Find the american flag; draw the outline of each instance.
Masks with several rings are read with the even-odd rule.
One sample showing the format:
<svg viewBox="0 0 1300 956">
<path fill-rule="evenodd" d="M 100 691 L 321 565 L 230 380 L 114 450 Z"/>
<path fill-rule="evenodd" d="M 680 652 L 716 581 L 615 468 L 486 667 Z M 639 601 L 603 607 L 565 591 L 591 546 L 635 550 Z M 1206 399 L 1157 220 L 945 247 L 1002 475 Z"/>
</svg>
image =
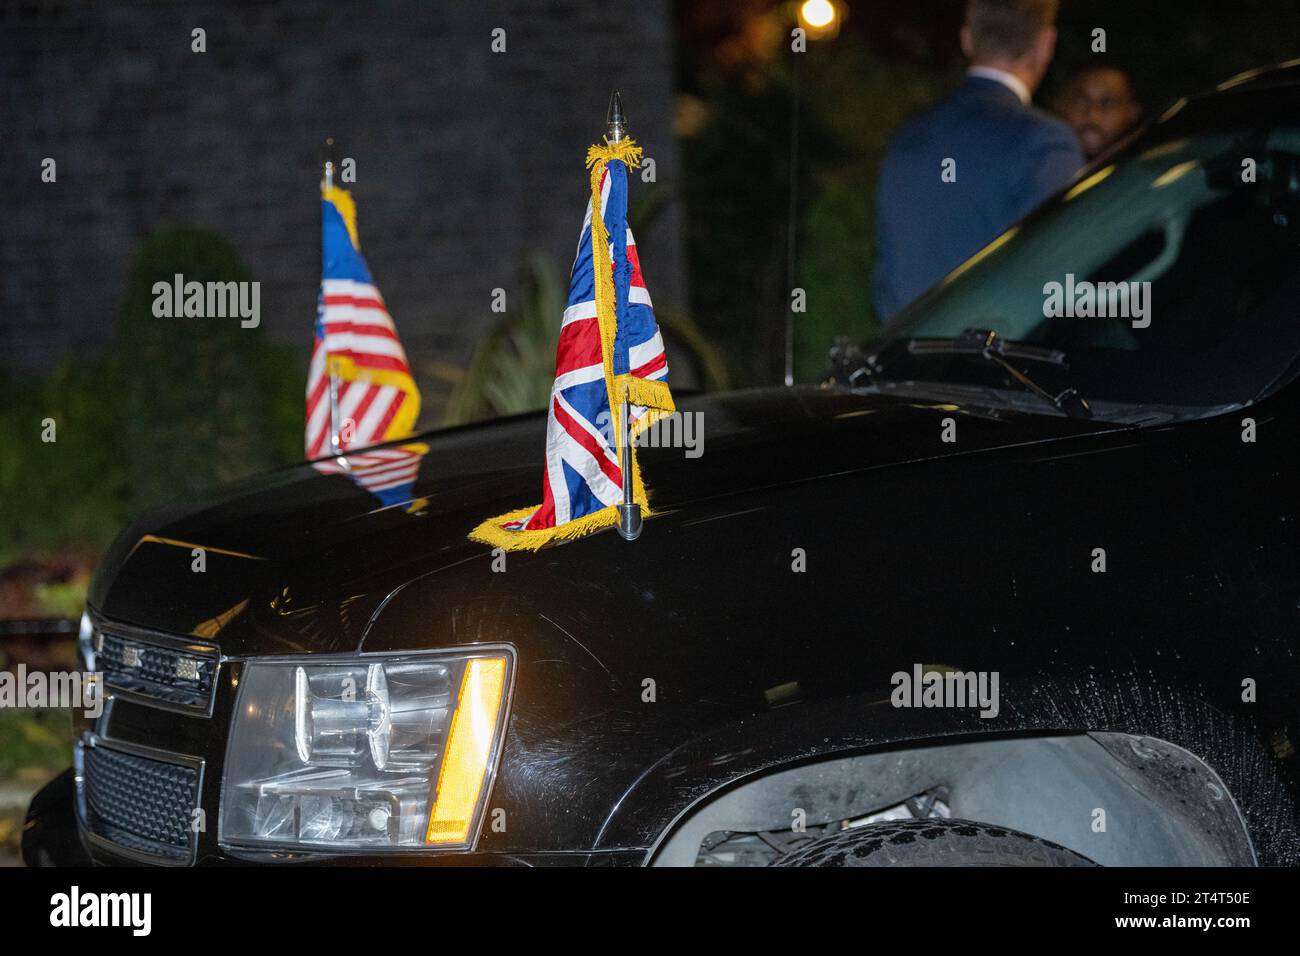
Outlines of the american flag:
<svg viewBox="0 0 1300 956">
<path fill-rule="evenodd" d="M 617 522 L 616 504 L 622 499 L 621 436 L 618 426 L 623 394 L 631 394 L 633 432 L 639 432 L 663 415 L 673 412 L 664 347 L 627 219 L 628 165 L 623 159 L 597 159 L 592 176 L 593 198 L 599 197 L 604 248 L 593 244 L 592 200 L 588 205 L 580 237 L 557 349 L 556 374 L 550 400 L 541 504 L 487 520 L 471 533 L 472 539 L 506 548 L 536 548 L 557 537 L 573 537 Z M 616 152 L 635 164 L 640 152 L 629 142 Z M 633 465 L 637 500 L 647 505 L 635 461 Z M 613 280 L 604 282 L 605 297 L 597 287 L 598 268 Z"/>
<path fill-rule="evenodd" d="M 385 506 L 410 505 L 414 499 L 414 488 L 422 458 L 428 453 L 428 446 L 422 443 L 410 443 L 397 446 L 377 448 L 313 462 L 313 467 L 322 474 L 337 474 L 346 476 L 360 488 L 373 495 Z"/>
<path fill-rule="evenodd" d="M 334 369 L 337 386 L 338 425 L 342 452 L 410 435 L 419 411 L 420 398 L 394 325 L 359 249 L 353 200 L 347 191 L 334 186 L 322 187 L 323 246 L 323 272 L 306 393 L 305 454 L 310 460 L 331 453 L 330 367 Z"/>
</svg>

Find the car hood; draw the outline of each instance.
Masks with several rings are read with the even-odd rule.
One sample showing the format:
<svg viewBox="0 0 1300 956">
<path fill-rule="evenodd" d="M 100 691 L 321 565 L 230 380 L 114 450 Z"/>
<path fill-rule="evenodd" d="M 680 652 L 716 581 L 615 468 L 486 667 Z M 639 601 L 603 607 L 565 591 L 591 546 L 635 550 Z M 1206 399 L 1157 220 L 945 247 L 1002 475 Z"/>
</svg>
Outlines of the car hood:
<svg viewBox="0 0 1300 956">
<path fill-rule="evenodd" d="M 347 650 L 359 646 L 366 626 L 389 593 L 416 577 L 477 557 L 486 549 L 466 539 L 467 531 L 488 517 L 539 502 L 546 417 L 536 414 L 433 432 L 351 457 L 350 472 L 334 461 L 302 463 L 242 481 L 206 501 L 174 505 L 134 522 L 106 554 L 90 592 L 91 607 L 110 619 L 167 632 L 214 637 L 233 619 L 244 615 L 260 625 L 238 629 L 245 638 L 222 643 L 228 653 L 257 650 Z M 865 469 L 905 466 L 1029 443 L 1058 440 L 1114 427 L 1104 423 L 1009 411 L 987 412 L 958 405 L 870 393 L 800 387 L 725 393 L 681 399 L 678 408 L 691 420 L 682 433 L 695 448 L 644 447 L 638 451 L 654 511 L 662 516 L 723 496 L 791 485 Z M 943 441 L 945 419 L 955 422 L 955 441 Z M 645 534 L 654 534 L 652 516 Z"/>
</svg>

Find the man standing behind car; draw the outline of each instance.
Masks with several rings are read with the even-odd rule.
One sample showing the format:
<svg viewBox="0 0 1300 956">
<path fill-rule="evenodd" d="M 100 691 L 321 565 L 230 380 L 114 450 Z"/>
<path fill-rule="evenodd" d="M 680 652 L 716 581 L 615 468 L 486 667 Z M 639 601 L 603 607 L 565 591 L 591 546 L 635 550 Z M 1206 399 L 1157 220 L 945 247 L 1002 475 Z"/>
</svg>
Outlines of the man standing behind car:
<svg viewBox="0 0 1300 956">
<path fill-rule="evenodd" d="M 1055 51 L 1057 0 L 968 0 L 960 44 L 971 63 L 965 82 L 955 93 L 903 127 L 892 139 L 884 157 L 876 195 L 876 262 L 873 281 L 873 298 L 879 319 L 888 319 L 1067 182 L 1083 165 L 1078 142 L 1069 125 L 1031 106 L 1031 95 L 1041 82 Z"/>
</svg>

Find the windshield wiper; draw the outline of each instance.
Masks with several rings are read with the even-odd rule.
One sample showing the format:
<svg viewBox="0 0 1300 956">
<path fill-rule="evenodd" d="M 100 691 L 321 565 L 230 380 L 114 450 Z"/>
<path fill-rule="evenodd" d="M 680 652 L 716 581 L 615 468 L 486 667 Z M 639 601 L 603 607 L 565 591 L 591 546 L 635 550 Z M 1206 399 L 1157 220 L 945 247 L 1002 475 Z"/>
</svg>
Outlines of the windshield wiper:
<svg viewBox="0 0 1300 956">
<path fill-rule="evenodd" d="M 1023 343 L 1010 342 L 1000 337 L 996 331 L 988 329 L 971 329 L 954 338 L 934 339 L 910 339 L 907 344 L 908 352 L 915 355 L 941 355 L 970 356 L 999 365 L 1020 385 L 1071 418 L 1092 418 L 1092 412 L 1086 400 L 1073 388 L 1068 388 L 1056 395 L 1051 394 L 1010 363 L 1008 359 L 1028 360 L 1064 367 L 1066 363 L 1066 354 L 1059 350 Z"/>
</svg>

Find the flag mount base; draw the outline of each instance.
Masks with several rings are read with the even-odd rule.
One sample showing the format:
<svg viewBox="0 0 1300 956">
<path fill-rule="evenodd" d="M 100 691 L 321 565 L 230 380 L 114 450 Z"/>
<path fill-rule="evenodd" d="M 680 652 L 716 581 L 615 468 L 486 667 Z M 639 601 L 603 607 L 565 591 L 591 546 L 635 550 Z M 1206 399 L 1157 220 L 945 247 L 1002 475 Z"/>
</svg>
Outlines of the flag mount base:
<svg viewBox="0 0 1300 956">
<path fill-rule="evenodd" d="M 629 541 L 636 540 L 641 534 L 643 523 L 640 504 L 632 502 L 627 502 L 617 505 L 618 517 L 618 532 L 623 539 Z"/>
</svg>

